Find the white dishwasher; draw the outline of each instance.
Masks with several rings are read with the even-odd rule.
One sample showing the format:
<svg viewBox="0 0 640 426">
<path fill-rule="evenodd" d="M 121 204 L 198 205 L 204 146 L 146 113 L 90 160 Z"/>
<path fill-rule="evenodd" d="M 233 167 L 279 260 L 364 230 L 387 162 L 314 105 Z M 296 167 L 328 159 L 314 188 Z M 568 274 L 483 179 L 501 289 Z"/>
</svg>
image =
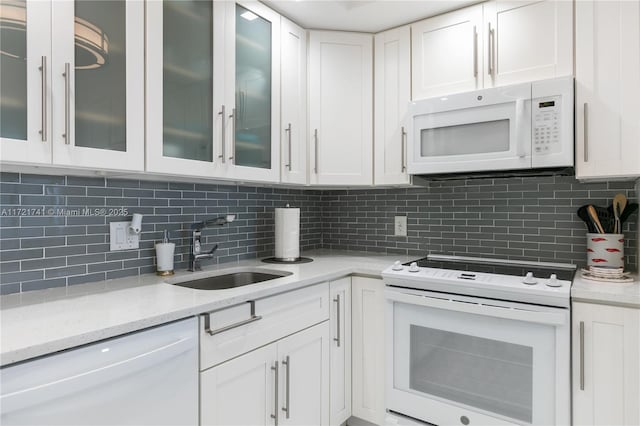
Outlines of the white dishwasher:
<svg viewBox="0 0 640 426">
<path fill-rule="evenodd" d="M 198 421 L 198 368 L 197 321 L 195 317 L 162 326 L 107 340 L 0 369 L 0 422 L 3 426 L 22 425 L 196 425 Z"/>
</svg>

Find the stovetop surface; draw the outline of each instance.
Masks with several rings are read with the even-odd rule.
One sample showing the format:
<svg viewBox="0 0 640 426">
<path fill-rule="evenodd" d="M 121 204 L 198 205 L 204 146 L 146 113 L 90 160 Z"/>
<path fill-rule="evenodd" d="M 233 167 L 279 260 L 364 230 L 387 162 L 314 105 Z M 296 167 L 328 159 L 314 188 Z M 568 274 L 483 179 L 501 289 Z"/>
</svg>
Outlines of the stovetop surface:
<svg viewBox="0 0 640 426">
<path fill-rule="evenodd" d="M 424 267 L 440 269 L 444 269 L 503 275 L 509 275 L 523 277 L 529 272 L 532 272 L 534 277 L 543 278 L 549 278 L 551 274 L 555 274 L 559 280 L 572 281 L 576 270 L 569 269 L 542 267 L 538 267 L 531 265 L 526 266 L 516 265 L 504 265 L 454 262 L 438 260 L 433 260 L 426 257 L 415 261 L 419 267 Z M 408 266 L 413 262 L 408 262 L 403 265 Z"/>
</svg>

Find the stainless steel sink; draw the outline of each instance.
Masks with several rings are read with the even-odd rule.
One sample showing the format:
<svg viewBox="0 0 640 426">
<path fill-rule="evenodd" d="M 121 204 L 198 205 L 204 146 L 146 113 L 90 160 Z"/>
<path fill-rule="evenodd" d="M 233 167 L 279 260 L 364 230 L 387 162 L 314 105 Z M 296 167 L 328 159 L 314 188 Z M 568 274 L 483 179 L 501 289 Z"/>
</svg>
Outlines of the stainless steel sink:
<svg viewBox="0 0 640 426">
<path fill-rule="evenodd" d="M 218 290 L 239 287 L 266 281 L 284 277 L 292 274 L 291 272 L 261 269 L 263 270 L 255 269 L 251 270 L 242 270 L 216 275 L 186 281 L 176 282 L 170 282 L 170 284 L 194 289 L 205 290 Z"/>
</svg>

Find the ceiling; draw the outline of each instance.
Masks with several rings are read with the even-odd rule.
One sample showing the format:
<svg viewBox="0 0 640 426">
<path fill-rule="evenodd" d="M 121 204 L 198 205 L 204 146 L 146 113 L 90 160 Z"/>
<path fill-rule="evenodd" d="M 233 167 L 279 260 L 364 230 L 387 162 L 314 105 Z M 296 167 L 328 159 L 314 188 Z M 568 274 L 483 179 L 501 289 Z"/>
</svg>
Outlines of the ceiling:
<svg viewBox="0 0 640 426">
<path fill-rule="evenodd" d="M 352 0 L 345 1 L 319 0 L 261 0 L 267 5 L 306 29 L 321 29 L 376 33 L 388 29 L 453 10 L 478 2 L 478 0 Z"/>
</svg>

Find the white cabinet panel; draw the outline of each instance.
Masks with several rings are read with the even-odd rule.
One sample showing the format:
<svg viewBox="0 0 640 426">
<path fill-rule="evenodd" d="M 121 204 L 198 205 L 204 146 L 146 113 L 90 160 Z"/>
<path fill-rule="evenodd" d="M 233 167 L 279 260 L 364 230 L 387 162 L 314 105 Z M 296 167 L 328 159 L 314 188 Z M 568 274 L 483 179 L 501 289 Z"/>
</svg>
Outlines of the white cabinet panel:
<svg viewBox="0 0 640 426">
<path fill-rule="evenodd" d="M 274 420 L 270 417 L 275 414 L 275 389 L 277 385 L 278 378 L 276 374 L 276 345 L 272 344 L 249 353 L 201 373 L 200 384 L 200 408 L 202 425 L 236 425 L 240 426 L 251 425 L 272 425 Z"/>
<path fill-rule="evenodd" d="M 410 178 L 406 171 L 407 153 L 407 138 L 405 122 L 411 95 L 410 77 L 411 73 L 411 48 L 410 27 L 407 26 L 387 31 L 375 35 L 375 98 L 374 102 L 375 148 L 374 181 L 375 185 L 392 184 L 409 184 Z"/>
<path fill-rule="evenodd" d="M 614 177 L 631 177 L 640 176 L 640 94 L 640 4 L 636 1 L 586 1 L 576 1 L 576 176 L 581 179 L 598 179 Z"/>
<path fill-rule="evenodd" d="M 352 358 L 352 393 L 352 415 L 375 424 L 383 424 L 385 412 L 384 393 L 385 350 L 384 343 L 384 284 L 382 280 L 378 279 L 359 277 L 352 277 Z"/>
<path fill-rule="evenodd" d="M 51 157 L 51 72 L 51 2 L 44 2 L 23 0 L 0 5 L 3 15 L 24 17 L 25 32 L 16 32 L 19 36 L 1 41 L 1 49 L 8 54 L 3 56 L 0 65 L 0 84 L 2 88 L 0 95 L 0 162 L 51 163 Z"/>
<path fill-rule="evenodd" d="M 288 425 L 327 425 L 329 417 L 329 321 L 290 336 L 278 342 L 277 347 L 280 366 L 279 424 Z"/>
<path fill-rule="evenodd" d="M 331 414 L 330 425 L 342 425 L 351 415 L 351 346 L 351 315 L 351 276 L 330 283 L 330 298 L 332 302 L 330 317 L 331 336 L 330 365 L 330 408 Z"/>
<path fill-rule="evenodd" d="M 281 23 L 281 124 L 280 128 L 281 150 L 281 181 L 286 183 L 307 184 L 307 78 L 307 42 L 306 31 L 283 17 Z"/>
<path fill-rule="evenodd" d="M 482 20 L 483 12 L 482 5 L 477 5 L 424 20 L 411 25 L 412 39 L 412 100 L 420 99 L 460 92 L 474 90 L 482 87 L 482 81 L 480 57 L 482 40 Z"/>
<path fill-rule="evenodd" d="M 500 86 L 573 74 L 573 3 L 569 1 L 498 0 L 484 3 L 484 38 L 489 41 L 483 44 L 484 49 L 485 71 L 484 87 Z"/>
<path fill-rule="evenodd" d="M 573 319 L 573 422 L 577 425 L 637 425 L 640 421 L 640 342 L 640 310 L 636 309 L 584 303 L 574 303 L 572 311 Z"/>
<path fill-rule="evenodd" d="M 333 185 L 372 185 L 373 163 L 372 105 L 373 99 L 372 75 L 373 67 L 372 36 L 366 34 L 320 31 L 312 31 L 309 36 L 310 92 L 309 104 L 310 108 L 311 168 L 311 183 Z"/>
</svg>

